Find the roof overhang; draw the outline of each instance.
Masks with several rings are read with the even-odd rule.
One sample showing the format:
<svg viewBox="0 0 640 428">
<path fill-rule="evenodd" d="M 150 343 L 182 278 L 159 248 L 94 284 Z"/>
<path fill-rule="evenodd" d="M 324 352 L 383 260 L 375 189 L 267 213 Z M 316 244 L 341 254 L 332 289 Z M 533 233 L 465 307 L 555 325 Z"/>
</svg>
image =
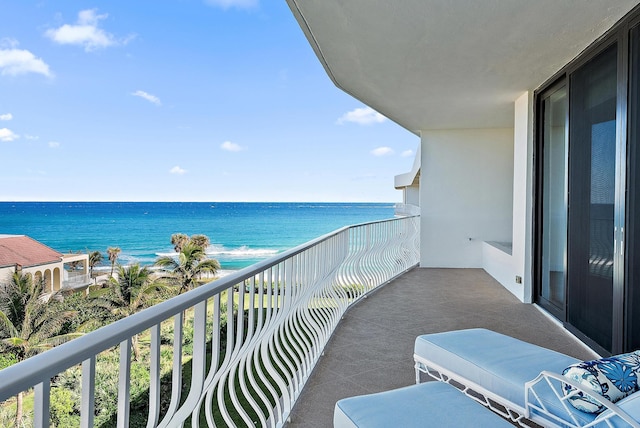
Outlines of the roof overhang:
<svg viewBox="0 0 640 428">
<path fill-rule="evenodd" d="M 419 145 L 416 152 L 413 165 L 411 170 L 407 173 L 402 174 L 395 176 L 394 181 L 394 187 L 399 190 L 409 187 L 418 185 L 420 175 L 421 165 L 421 146 Z"/>
<path fill-rule="evenodd" d="M 417 135 L 422 130 L 439 129 L 513 127 L 513 102 L 520 94 L 538 87 L 574 58 L 640 2 L 636 0 L 487 0 L 480 1 L 406 0 L 400 1 L 344 0 L 286 0 L 311 45 L 333 82 L 340 88 Z"/>
<path fill-rule="evenodd" d="M 74 254 L 70 253 L 68 254 L 62 254 L 62 262 L 65 263 L 69 263 L 81 261 L 88 261 L 88 254 L 84 253 L 78 254 Z"/>
</svg>

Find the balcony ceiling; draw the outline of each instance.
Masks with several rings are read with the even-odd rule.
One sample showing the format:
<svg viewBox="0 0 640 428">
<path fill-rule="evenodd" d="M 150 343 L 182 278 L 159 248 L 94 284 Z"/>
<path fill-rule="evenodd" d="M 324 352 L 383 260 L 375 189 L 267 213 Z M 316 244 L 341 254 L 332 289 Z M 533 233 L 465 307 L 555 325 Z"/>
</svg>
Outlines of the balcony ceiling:
<svg viewBox="0 0 640 428">
<path fill-rule="evenodd" d="M 513 101 L 525 91 L 536 88 L 582 51 L 640 2 L 636 0 L 491 0 L 475 1 L 453 0 L 404 0 L 400 1 L 368 0 L 286 0 L 329 76 L 338 87 L 413 132 L 432 129 L 511 127 L 513 122 Z"/>
</svg>

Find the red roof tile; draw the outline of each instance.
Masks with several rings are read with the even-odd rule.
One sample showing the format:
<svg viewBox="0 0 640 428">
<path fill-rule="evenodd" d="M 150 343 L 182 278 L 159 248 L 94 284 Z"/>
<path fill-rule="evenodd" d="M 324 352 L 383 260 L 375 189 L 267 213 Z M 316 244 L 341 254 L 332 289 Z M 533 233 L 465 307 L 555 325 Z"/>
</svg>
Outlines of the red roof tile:
<svg viewBox="0 0 640 428">
<path fill-rule="evenodd" d="M 11 235 L 7 236 L 0 236 L 0 267 L 7 266 L 12 266 L 18 264 L 24 267 L 28 267 L 57 262 L 61 260 L 62 254 L 39 242 L 27 236 L 20 236 Z"/>
</svg>

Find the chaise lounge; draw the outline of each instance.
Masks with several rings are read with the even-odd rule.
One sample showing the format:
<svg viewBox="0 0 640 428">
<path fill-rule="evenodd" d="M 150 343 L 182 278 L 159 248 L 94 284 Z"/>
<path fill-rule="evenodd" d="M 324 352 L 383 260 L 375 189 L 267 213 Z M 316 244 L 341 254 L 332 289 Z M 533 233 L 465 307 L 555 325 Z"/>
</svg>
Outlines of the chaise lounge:
<svg viewBox="0 0 640 428">
<path fill-rule="evenodd" d="M 563 354 L 485 329 L 469 329 L 420 336 L 416 338 L 414 352 L 417 385 L 379 393 L 347 398 L 336 402 L 334 414 L 334 428 L 372 428 L 388 426 L 490 426 L 495 427 L 512 426 L 505 418 L 524 426 L 530 426 L 532 421 L 544 427 L 567 428 L 607 427 L 612 428 L 627 427 L 640 428 L 640 393 L 638 383 L 640 375 L 640 351 L 604 359 L 584 362 Z M 421 383 L 421 374 L 425 374 L 439 382 Z"/>
<path fill-rule="evenodd" d="M 414 355 L 417 383 L 421 381 L 420 374 L 424 373 L 435 379 L 459 386 L 464 393 L 500 414 L 525 426 L 527 419 L 545 427 L 640 427 L 640 394 L 637 383 L 620 394 L 614 394 L 618 380 L 606 379 L 605 374 L 597 371 L 598 367 L 613 367 L 618 360 L 627 361 L 627 370 L 633 365 L 640 370 L 640 353 L 636 353 L 589 362 L 582 362 L 572 357 L 504 335 L 485 329 L 471 329 L 424 335 L 415 339 Z"/>
<path fill-rule="evenodd" d="M 415 428 L 468 427 L 481 428 L 513 428 L 513 425 L 481 405 L 466 397 L 456 388 L 446 383 L 433 381 L 373 394 L 346 398 L 337 402 L 334 411 L 334 428 L 385 428 L 392 427 Z"/>
</svg>

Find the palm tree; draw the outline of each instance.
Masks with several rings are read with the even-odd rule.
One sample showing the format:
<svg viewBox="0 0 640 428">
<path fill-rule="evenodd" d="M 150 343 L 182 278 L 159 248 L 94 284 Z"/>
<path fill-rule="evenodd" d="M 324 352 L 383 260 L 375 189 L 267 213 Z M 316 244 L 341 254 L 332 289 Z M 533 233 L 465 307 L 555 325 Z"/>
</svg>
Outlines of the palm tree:
<svg viewBox="0 0 640 428">
<path fill-rule="evenodd" d="M 174 245 L 174 250 L 178 253 L 180 253 L 184 245 L 189 242 L 189 237 L 186 235 L 182 233 L 176 233 L 171 236 L 171 244 Z"/>
<path fill-rule="evenodd" d="M 215 274 L 220 267 L 219 262 L 214 259 L 208 259 L 205 252 L 204 248 L 191 241 L 184 245 L 176 258 L 168 256 L 164 256 L 157 259 L 155 264 L 163 268 L 168 272 L 170 277 L 179 284 L 179 295 L 198 286 L 198 282 L 202 275 L 206 273 Z"/>
<path fill-rule="evenodd" d="M 157 302 L 160 298 L 160 290 L 166 289 L 166 285 L 152 280 L 152 272 L 146 267 L 141 267 L 139 262 L 128 267 L 118 266 L 118 278 L 110 277 L 108 288 L 98 290 L 90 294 L 90 298 L 95 302 L 97 306 L 110 312 L 115 319 L 121 319 L 131 315 Z M 137 361 L 139 357 L 138 341 L 137 334 L 132 339 L 132 345 L 134 357 Z"/>
<path fill-rule="evenodd" d="M 44 281 L 33 281 L 31 275 L 16 271 L 9 282 L 0 286 L 0 345 L 7 351 L 15 355 L 17 361 L 21 361 L 81 335 L 81 333 L 59 334 L 67 321 L 74 317 L 75 312 L 62 310 L 55 302 L 49 303 L 52 299 L 57 301 L 62 295 L 58 292 L 48 296 L 43 295 Z M 23 391 L 17 394 L 16 427 L 20 426 L 23 413 Z"/>
<path fill-rule="evenodd" d="M 192 235 L 190 239 L 190 242 L 200 247 L 204 250 L 206 251 L 207 247 L 209 247 L 210 243 L 210 239 L 205 235 L 199 234 L 195 234 L 197 235 Z"/>
<path fill-rule="evenodd" d="M 79 266 L 81 266 L 83 262 L 79 260 L 75 261 L 74 261 L 67 263 L 67 268 L 68 266 L 69 270 L 73 271 L 77 270 Z M 80 251 L 76 251 L 75 254 L 82 254 L 82 252 Z M 69 251 L 69 254 L 74 254 L 74 252 L 73 251 Z"/>
<path fill-rule="evenodd" d="M 119 247 L 109 247 L 107 250 L 108 258 L 111 263 L 111 272 L 110 276 L 113 277 L 114 268 L 121 250 Z"/>
<path fill-rule="evenodd" d="M 89 259 L 90 277 L 93 277 L 93 269 L 94 267 L 102 262 L 104 257 L 100 251 L 94 251 L 89 254 Z"/>
</svg>

